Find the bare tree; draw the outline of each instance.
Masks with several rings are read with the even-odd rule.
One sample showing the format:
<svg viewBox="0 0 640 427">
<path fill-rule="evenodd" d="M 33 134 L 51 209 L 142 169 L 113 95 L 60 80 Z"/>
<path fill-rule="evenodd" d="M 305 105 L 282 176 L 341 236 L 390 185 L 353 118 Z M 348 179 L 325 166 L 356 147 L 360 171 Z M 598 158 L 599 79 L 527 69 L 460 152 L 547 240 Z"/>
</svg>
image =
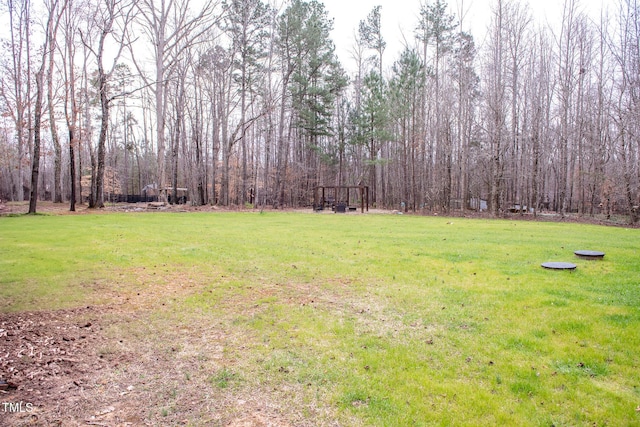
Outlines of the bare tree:
<svg viewBox="0 0 640 427">
<path fill-rule="evenodd" d="M 212 0 L 208 0 L 194 17 L 190 13 L 192 5 L 190 0 L 141 0 L 135 4 L 140 17 L 139 21 L 153 47 L 155 75 L 153 79 L 147 78 L 145 72 L 136 59 L 136 55 L 132 51 L 132 57 L 145 81 L 148 85 L 152 85 L 155 98 L 156 123 L 157 165 L 157 181 L 162 197 L 167 198 L 164 189 L 166 185 L 165 144 L 166 93 L 168 84 L 173 75 L 180 58 L 186 49 L 195 44 L 208 30 L 214 23 L 214 12 L 216 3 Z"/>
<path fill-rule="evenodd" d="M 77 195 L 76 152 L 78 146 L 79 136 L 77 131 L 78 125 L 78 105 L 76 95 L 75 53 L 76 49 L 75 40 L 78 31 L 76 19 L 76 12 L 73 0 L 66 0 L 66 6 L 63 10 L 63 18 L 64 46 L 61 50 L 63 61 L 63 67 L 65 86 L 65 97 L 64 107 L 66 124 L 68 132 L 69 156 L 70 198 L 70 211 L 75 211 Z"/>
<path fill-rule="evenodd" d="M 559 127 L 558 150 L 559 156 L 557 174 L 557 201 L 560 212 L 564 215 L 570 207 L 571 200 L 569 196 L 571 183 L 569 176 L 571 171 L 570 164 L 571 145 L 574 141 L 573 128 L 572 106 L 574 101 L 576 84 L 577 68 L 575 50 L 577 27 L 577 0 L 565 0 L 561 30 L 558 40 L 558 91 L 560 120 Z"/>
<path fill-rule="evenodd" d="M 439 0 L 432 4 L 421 4 L 420 13 L 420 20 L 415 34 L 422 45 L 423 62 L 432 70 L 429 76 L 433 81 L 432 85 L 434 93 L 432 98 L 423 93 L 424 103 L 433 102 L 431 106 L 426 106 L 426 110 L 434 112 L 431 119 L 433 124 L 430 140 L 434 147 L 428 149 L 435 157 L 433 165 L 435 170 L 433 182 L 429 184 L 436 196 L 438 206 L 446 211 L 450 208 L 451 188 L 452 155 L 451 132 L 451 117 L 453 111 L 449 108 L 452 104 L 449 97 L 443 94 L 442 87 L 449 82 L 444 83 L 441 70 L 446 60 L 452 52 L 455 38 L 454 29 L 456 28 L 455 17 L 447 12 L 447 2 Z M 432 57 L 428 56 L 428 51 L 432 49 Z"/>
<path fill-rule="evenodd" d="M 57 125 L 57 120 L 55 110 L 56 103 L 54 89 L 54 82 L 56 74 L 55 69 L 55 52 L 58 50 L 57 45 L 57 35 L 63 12 L 66 8 L 66 2 L 61 4 L 56 0 L 49 0 L 46 5 L 49 15 L 52 16 L 52 24 L 48 26 L 47 31 L 48 47 L 47 91 L 47 96 L 49 119 L 49 125 L 55 153 L 54 164 L 53 202 L 58 203 L 62 203 L 62 147 L 59 136 Z"/>
<path fill-rule="evenodd" d="M 104 208 L 104 179 L 107 132 L 109 127 L 109 118 L 111 103 L 116 95 L 110 94 L 110 79 L 118 64 L 123 51 L 127 45 L 126 40 L 126 34 L 134 9 L 131 4 L 123 0 L 102 0 L 95 8 L 91 18 L 96 34 L 89 33 L 83 36 L 83 42 L 90 52 L 94 55 L 97 67 L 97 86 L 101 112 L 101 121 L 97 151 L 97 166 L 95 180 L 96 197 L 90 203 L 90 208 Z M 112 59 L 109 64 L 105 64 L 105 46 L 109 38 L 116 44 L 115 54 L 109 55 Z"/>
<path fill-rule="evenodd" d="M 54 13 L 55 7 L 51 7 L 45 26 L 45 39 L 41 51 L 41 64 L 35 75 L 36 87 L 36 96 L 34 108 L 34 133 L 31 174 L 31 185 L 28 214 L 36 214 L 37 206 L 40 165 L 41 141 L 41 127 L 43 108 L 44 75 L 46 66 L 47 50 L 50 44 L 48 39 L 52 32 L 51 28 L 55 23 Z"/>
<path fill-rule="evenodd" d="M 527 205 L 534 210 L 534 214 L 537 214 L 539 208 L 542 204 L 540 198 L 542 186 L 540 180 L 544 151 L 548 151 L 544 142 L 550 139 L 550 123 L 552 99 L 552 55 L 550 42 L 541 30 L 535 37 L 531 45 L 531 51 L 529 57 L 530 62 L 527 68 L 529 72 L 529 78 L 525 80 L 526 93 L 530 100 L 528 104 L 528 111 L 525 112 L 529 126 L 527 130 L 528 138 L 528 144 L 530 148 L 529 166 L 530 174 L 530 197 Z"/>
<path fill-rule="evenodd" d="M 35 214 L 37 208 L 38 190 L 40 163 L 41 141 L 42 99 L 43 84 L 45 64 L 45 60 L 43 55 L 41 68 L 36 73 L 35 79 L 36 81 L 36 96 L 34 110 L 34 135 L 32 159 L 31 178 L 31 185 L 28 214 Z"/>
<path fill-rule="evenodd" d="M 453 76 L 455 92 L 457 92 L 457 116 L 456 120 L 457 148 L 457 157 L 456 161 L 457 167 L 458 193 L 457 197 L 460 201 L 460 209 L 463 211 L 467 209 L 470 198 L 469 184 L 470 154 L 476 105 L 478 96 L 478 88 L 479 80 L 475 70 L 476 49 L 472 36 L 461 31 L 456 38 L 456 44 L 453 61 Z"/>
<path fill-rule="evenodd" d="M 504 172 L 505 143 L 504 139 L 507 113 L 506 92 L 504 83 L 505 63 L 505 34 L 506 6 L 504 0 L 498 0 L 493 9 L 488 48 L 488 55 L 484 70 L 485 84 L 484 132 L 488 143 L 489 163 L 489 200 L 491 212 L 496 216 L 501 212 L 504 188 L 503 184 Z"/>
<path fill-rule="evenodd" d="M 528 101 L 525 93 L 521 75 L 525 67 L 524 65 L 530 50 L 528 32 L 532 19 L 528 7 L 515 2 L 511 2 L 506 5 L 505 31 L 506 35 L 506 48 L 508 57 L 505 61 L 506 72 L 508 80 L 510 103 L 509 107 L 510 111 L 508 158 L 509 163 L 508 168 L 509 184 L 507 189 L 508 193 L 508 200 L 514 205 L 519 207 L 520 214 L 524 212 L 526 170 L 523 161 L 526 148 L 523 134 L 525 123 L 523 123 L 523 111 Z"/>
<path fill-rule="evenodd" d="M 594 215 L 601 205 L 600 194 L 605 182 L 605 168 L 610 159 L 611 150 L 609 148 L 611 121 L 609 111 L 612 105 L 612 93 L 615 62 L 611 60 L 611 54 L 607 40 L 608 28 L 608 18 L 602 11 L 598 30 L 597 51 L 597 64 L 594 68 L 596 81 L 595 94 L 591 99 L 592 117 L 593 123 L 590 129 L 588 140 L 589 163 L 587 167 L 588 171 L 587 194 L 590 215 Z"/>
<path fill-rule="evenodd" d="M 3 64 L 4 71 L 1 79 L 0 94 L 7 107 L 6 111 L 10 114 L 15 127 L 17 156 L 15 164 L 16 175 L 13 179 L 11 197 L 20 201 L 25 200 L 25 187 L 26 171 L 25 164 L 28 160 L 31 149 L 31 116 L 30 112 L 31 84 L 30 54 L 31 48 L 30 42 L 31 28 L 31 2 L 27 0 L 22 1 L 6 0 L 6 6 L 8 10 L 10 39 L 6 51 L 10 53 L 10 58 L 2 58 L 11 62 Z"/>
<path fill-rule="evenodd" d="M 636 0 L 622 0 L 620 4 L 619 21 L 619 41 L 614 50 L 614 54 L 618 67 L 618 71 L 620 76 L 617 87 L 617 99 L 615 113 L 617 152 L 620 158 L 622 171 L 623 185 L 623 193 L 631 223 L 637 222 L 639 216 L 640 202 L 640 167 L 638 163 L 640 159 L 640 127 L 638 123 L 640 119 L 640 21 L 638 17 L 640 12 L 640 6 Z"/>
<path fill-rule="evenodd" d="M 199 62 L 200 51 L 190 57 L 189 65 L 193 79 L 194 88 L 192 93 L 194 97 L 192 111 L 190 115 L 191 122 L 192 156 L 191 155 L 193 173 L 195 174 L 195 205 L 204 205 L 207 201 L 207 182 L 206 159 L 208 150 L 206 148 L 206 137 L 208 130 L 204 123 L 210 122 L 204 118 L 207 117 L 207 111 L 205 107 L 205 99 L 206 93 L 205 86 L 206 72 L 204 69 L 206 65 Z"/>
</svg>

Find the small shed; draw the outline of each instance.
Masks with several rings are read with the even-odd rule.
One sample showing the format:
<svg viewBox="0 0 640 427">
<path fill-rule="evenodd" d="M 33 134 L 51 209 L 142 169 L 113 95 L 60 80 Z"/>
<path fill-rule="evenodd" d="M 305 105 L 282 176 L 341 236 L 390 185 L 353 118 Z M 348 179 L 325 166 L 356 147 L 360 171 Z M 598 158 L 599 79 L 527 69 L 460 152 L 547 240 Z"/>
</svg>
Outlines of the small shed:
<svg viewBox="0 0 640 427">
<path fill-rule="evenodd" d="M 369 210 L 369 187 L 364 185 L 358 185 L 356 186 L 316 186 L 314 189 L 314 199 L 313 208 L 317 211 L 329 208 L 336 212 L 356 211 L 359 206 L 362 213 Z"/>
</svg>

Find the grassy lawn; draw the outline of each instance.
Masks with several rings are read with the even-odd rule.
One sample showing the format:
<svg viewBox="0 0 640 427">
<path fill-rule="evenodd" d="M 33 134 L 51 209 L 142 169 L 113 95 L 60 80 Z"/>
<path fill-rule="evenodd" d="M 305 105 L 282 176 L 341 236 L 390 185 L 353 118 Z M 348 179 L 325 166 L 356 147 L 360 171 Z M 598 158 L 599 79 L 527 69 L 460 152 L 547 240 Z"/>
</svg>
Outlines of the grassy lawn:
<svg viewBox="0 0 640 427">
<path fill-rule="evenodd" d="M 105 332 L 118 339 L 133 339 L 161 354 L 179 346 L 181 356 L 167 356 L 185 381 L 206 385 L 207 398 L 221 402 L 257 394 L 276 403 L 291 425 L 344 425 L 389 426 L 438 425 L 514 425 L 567 426 L 640 425 L 640 230 L 575 224 L 385 215 L 328 215 L 269 213 L 174 213 L 0 217 L 0 313 L 45 310 L 127 301 L 142 314 Z M 173 390 L 158 408 L 149 409 L 148 419 L 176 416 L 180 420 L 180 390 Z M 578 265 L 575 271 L 550 271 L 539 267 L 544 261 L 570 261 Z M 607 252 L 603 261 L 576 259 L 573 250 L 590 249 Z M 187 416 L 193 425 L 204 425 L 208 415 L 203 406 L 200 413 Z M 215 358 L 207 344 L 220 343 Z"/>
</svg>

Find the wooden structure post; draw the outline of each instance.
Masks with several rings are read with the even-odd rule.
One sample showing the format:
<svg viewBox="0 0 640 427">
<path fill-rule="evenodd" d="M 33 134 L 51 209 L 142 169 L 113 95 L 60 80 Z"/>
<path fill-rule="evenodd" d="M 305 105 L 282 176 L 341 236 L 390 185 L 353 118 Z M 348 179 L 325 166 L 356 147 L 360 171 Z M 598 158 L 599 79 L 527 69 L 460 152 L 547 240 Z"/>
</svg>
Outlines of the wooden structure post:
<svg viewBox="0 0 640 427">
<path fill-rule="evenodd" d="M 360 208 L 362 213 L 369 210 L 369 187 L 364 185 L 359 185 L 357 186 L 316 186 L 314 189 L 314 199 L 313 206 L 314 210 L 322 210 L 326 207 L 330 207 L 335 210 L 337 204 L 342 203 L 346 204 L 349 208 L 351 191 L 356 189 L 360 199 Z M 343 191 L 346 191 L 346 199 L 342 200 L 340 197 L 343 193 Z M 333 194 L 333 199 L 328 199 L 327 196 Z M 352 209 L 357 209 L 357 206 Z"/>
</svg>

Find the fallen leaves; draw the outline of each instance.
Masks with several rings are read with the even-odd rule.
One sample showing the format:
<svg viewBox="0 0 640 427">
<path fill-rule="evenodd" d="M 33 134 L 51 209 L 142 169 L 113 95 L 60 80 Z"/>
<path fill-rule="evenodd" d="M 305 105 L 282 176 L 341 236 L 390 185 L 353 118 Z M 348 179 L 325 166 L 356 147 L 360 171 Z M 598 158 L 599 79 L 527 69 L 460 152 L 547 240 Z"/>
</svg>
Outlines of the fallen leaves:
<svg viewBox="0 0 640 427">
<path fill-rule="evenodd" d="M 77 402 L 90 383 L 90 379 L 105 366 L 97 363 L 95 352 L 98 344 L 105 340 L 99 333 L 99 328 L 86 318 L 99 314 L 97 309 L 87 307 L 70 310 L 62 310 L 54 312 L 7 314 L 0 315 L 0 371 L 2 375 L 0 382 L 0 391 L 5 395 L 5 399 L 29 402 L 38 412 L 38 421 L 44 425 L 58 425 L 56 410 L 64 401 Z M 20 413 L 14 422 L 20 423 Z M 11 425 L 11 419 L 7 419 L 5 425 Z"/>
</svg>

